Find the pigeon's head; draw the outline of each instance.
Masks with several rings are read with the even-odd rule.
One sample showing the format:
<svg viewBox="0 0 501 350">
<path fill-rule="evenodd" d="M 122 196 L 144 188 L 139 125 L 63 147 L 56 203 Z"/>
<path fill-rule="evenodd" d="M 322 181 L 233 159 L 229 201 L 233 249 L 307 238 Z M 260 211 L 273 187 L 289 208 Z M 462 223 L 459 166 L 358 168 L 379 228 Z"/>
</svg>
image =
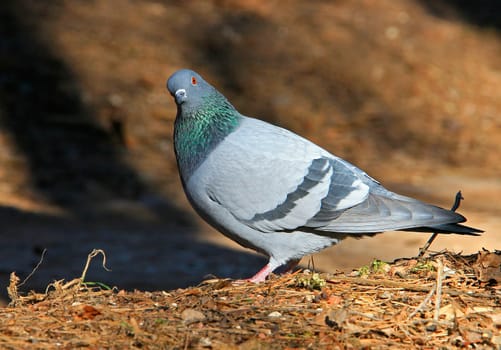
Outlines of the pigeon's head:
<svg viewBox="0 0 501 350">
<path fill-rule="evenodd" d="M 209 84 L 197 73 L 188 69 L 182 69 L 175 72 L 167 81 L 167 88 L 171 95 L 173 96 L 178 107 L 195 107 L 201 104 L 204 98 L 211 94 L 214 94 L 215 89 Z"/>
</svg>

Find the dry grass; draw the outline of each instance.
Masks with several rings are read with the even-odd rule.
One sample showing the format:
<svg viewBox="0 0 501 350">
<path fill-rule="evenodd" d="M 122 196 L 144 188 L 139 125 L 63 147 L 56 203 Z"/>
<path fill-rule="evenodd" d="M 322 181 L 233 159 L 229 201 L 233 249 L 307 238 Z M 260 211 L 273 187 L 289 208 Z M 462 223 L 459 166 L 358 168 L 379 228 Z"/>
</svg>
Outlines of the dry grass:
<svg viewBox="0 0 501 350">
<path fill-rule="evenodd" d="M 404 259 L 389 263 L 377 261 L 354 272 L 350 276 L 319 274 L 306 271 L 280 276 L 273 276 L 267 283 L 256 284 L 222 280 L 208 280 L 195 287 L 170 291 L 143 292 L 91 287 L 85 281 L 85 270 L 82 277 L 69 282 L 59 281 L 52 283 L 44 293 L 29 292 L 26 296 L 17 290 L 18 280 L 13 273 L 10 287 L 11 304 L 0 314 L 0 347 L 7 349 L 31 348 L 36 349 L 112 348 L 175 349 L 210 348 L 224 349 L 325 348 L 341 349 L 376 348 L 456 348 L 492 349 L 500 346 L 501 310 L 500 269 L 501 255 L 497 252 L 484 251 L 467 257 L 444 252 L 421 260 Z"/>
</svg>

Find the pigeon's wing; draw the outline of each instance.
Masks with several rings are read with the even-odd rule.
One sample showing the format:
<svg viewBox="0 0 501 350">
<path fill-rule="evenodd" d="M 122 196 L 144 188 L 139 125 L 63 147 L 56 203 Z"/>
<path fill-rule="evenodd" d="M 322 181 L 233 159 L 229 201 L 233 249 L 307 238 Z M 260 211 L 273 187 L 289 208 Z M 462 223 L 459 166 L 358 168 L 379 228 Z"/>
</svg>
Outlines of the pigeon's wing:
<svg viewBox="0 0 501 350">
<path fill-rule="evenodd" d="M 242 223 L 260 231 L 267 232 L 294 230 L 305 225 L 321 211 L 322 207 L 328 205 L 332 212 L 342 212 L 365 201 L 369 194 L 369 186 L 360 178 L 364 173 L 347 163 L 331 155 L 319 147 L 293 133 L 255 119 L 248 118 L 244 120 L 239 128 L 231 134 L 211 153 L 204 166 L 203 172 L 207 174 L 204 180 L 208 197 L 229 212 Z"/>
<path fill-rule="evenodd" d="M 363 234 L 394 230 L 418 228 L 427 229 L 465 221 L 464 217 L 459 214 L 400 195 L 387 190 L 361 170 L 349 163 L 332 155 L 309 141 L 289 131 L 255 119 L 246 118 L 239 129 L 230 135 L 213 151 L 205 165 L 208 178 L 204 180 L 208 197 L 242 223 L 262 232 L 304 230 L 327 234 L 328 232 L 354 234 Z"/>
<path fill-rule="evenodd" d="M 323 206 L 314 218 L 305 225 L 319 231 L 357 234 L 374 233 L 392 230 L 419 228 L 429 232 L 442 225 L 463 222 L 467 219 L 457 213 L 388 191 L 383 188 L 379 189 L 372 188 L 366 200 L 341 212 L 334 210 L 328 206 Z M 456 224 L 452 226 L 451 232 L 459 230 Z"/>
</svg>

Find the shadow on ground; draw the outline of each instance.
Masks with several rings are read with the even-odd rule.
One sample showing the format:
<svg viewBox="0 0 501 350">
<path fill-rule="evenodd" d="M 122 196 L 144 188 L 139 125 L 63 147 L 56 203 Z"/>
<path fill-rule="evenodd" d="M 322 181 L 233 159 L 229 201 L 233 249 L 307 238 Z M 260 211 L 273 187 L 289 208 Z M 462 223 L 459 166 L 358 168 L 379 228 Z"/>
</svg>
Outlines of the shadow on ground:
<svg viewBox="0 0 501 350">
<path fill-rule="evenodd" d="M 47 250 L 41 266 L 22 288 L 43 290 L 50 281 L 57 279 L 70 279 L 80 276 L 88 253 L 95 248 L 105 249 L 110 272 L 103 271 L 98 262 L 94 262 L 87 279 L 126 289 L 168 289 L 196 284 L 207 274 L 217 274 L 222 277 L 246 277 L 256 271 L 262 262 L 260 258 L 197 241 L 194 235 L 193 217 L 154 191 L 124 160 L 127 150 L 120 141 L 115 129 L 107 129 L 98 123 L 75 76 L 47 43 L 47 38 L 38 37 L 38 22 L 49 20 L 58 9 L 58 2 L 42 4 L 28 1 L 7 1 L 0 8 L 0 35 L 2 40 L 0 48 L 0 126 L 12 139 L 27 165 L 31 183 L 22 192 L 35 191 L 40 198 L 63 210 L 62 216 L 32 213 L 8 207 L 0 207 L 0 220 L 2 224 L 0 240 L 0 291 L 4 295 L 11 271 L 15 271 L 23 281 L 39 261 L 43 250 Z M 30 16 L 30 5 L 42 6 L 36 18 Z M 103 209 L 110 209 L 106 203 L 113 207 L 106 216 L 102 214 Z"/>
<path fill-rule="evenodd" d="M 8 1 L 3 4 L 1 12 L 2 59 L 0 63 L 0 107 L 2 114 L 2 128 L 6 129 L 27 161 L 31 178 L 31 185 L 52 203 L 76 211 L 76 207 L 85 204 L 92 205 L 93 201 L 111 198 L 122 198 L 135 199 L 146 191 L 146 187 L 134 170 L 127 166 L 122 158 L 123 149 L 110 131 L 99 125 L 93 116 L 93 111 L 84 101 L 84 94 L 72 72 L 46 42 L 47 38 L 38 38 L 38 21 L 50 20 L 53 12 L 58 11 L 57 2 L 44 5 L 44 17 L 30 18 L 29 1 Z"/>
<path fill-rule="evenodd" d="M 493 28 L 498 31 L 501 30 L 501 3 L 496 0 L 480 0 L 476 1 L 460 0 L 420 0 L 430 13 L 440 18 L 452 20 L 459 20 L 468 22 L 476 26 L 487 28 Z"/>
<path fill-rule="evenodd" d="M 104 249 L 107 258 L 106 265 L 112 271 L 106 271 L 102 268 L 101 257 L 96 257 L 92 263 L 85 280 L 99 282 L 122 289 L 165 290 L 195 285 L 208 276 L 239 278 L 249 277 L 265 264 L 265 259 L 254 254 L 238 251 L 204 242 L 191 237 L 191 228 L 167 223 L 149 223 L 123 218 L 107 219 L 107 221 L 74 219 L 28 213 L 12 208 L 2 207 L 0 211 L 0 221 L 11 223 L 2 228 L 0 251 L 0 293 L 4 298 L 10 273 L 15 271 L 22 281 L 31 273 L 40 260 L 44 249 L 46 250 L 42 263 L 21 289 L 23 291 L 35 290 L 43 291 L 50 282 L 61 279 L 70 280 L 81 276 L 88 254 L 94 249 Z"/>
</svg>

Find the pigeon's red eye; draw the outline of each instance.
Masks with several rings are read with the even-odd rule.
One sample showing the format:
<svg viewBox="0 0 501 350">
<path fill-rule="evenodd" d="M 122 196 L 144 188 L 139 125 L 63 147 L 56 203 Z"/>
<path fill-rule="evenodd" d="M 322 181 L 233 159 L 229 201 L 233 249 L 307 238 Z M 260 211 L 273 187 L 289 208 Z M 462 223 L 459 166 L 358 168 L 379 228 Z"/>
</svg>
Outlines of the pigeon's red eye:
<svg viewBox="0 0 501 350">
<path fill-rule="evenodd" d="M 192 76 L 191 79 L 191 83 L 192 85 L 196 85 L 197 84 L 197 80 L 196 77 Z"/>
</svg>

